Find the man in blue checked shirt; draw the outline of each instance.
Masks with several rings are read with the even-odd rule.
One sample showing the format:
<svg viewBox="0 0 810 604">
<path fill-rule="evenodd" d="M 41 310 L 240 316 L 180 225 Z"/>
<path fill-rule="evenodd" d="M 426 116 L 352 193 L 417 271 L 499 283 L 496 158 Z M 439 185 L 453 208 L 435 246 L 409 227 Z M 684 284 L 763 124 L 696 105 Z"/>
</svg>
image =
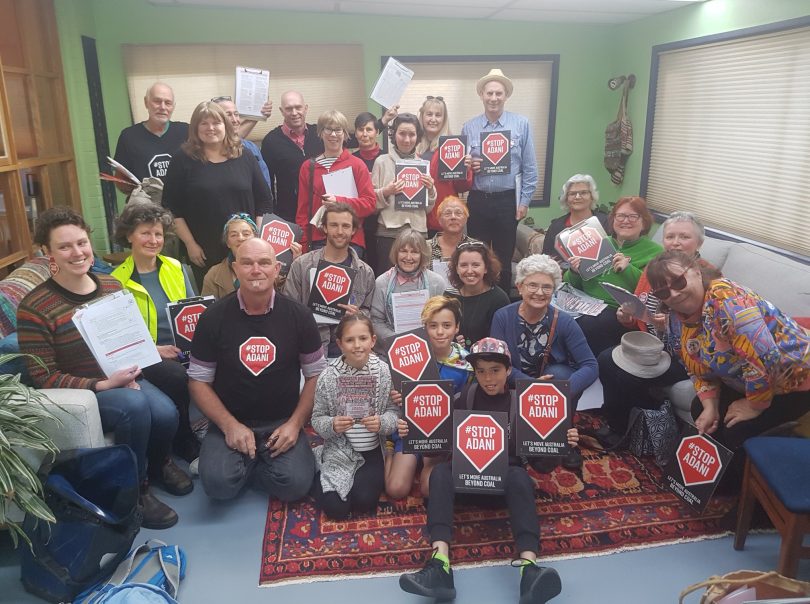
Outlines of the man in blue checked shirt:
<svg viewBox="0 0 810 604">
<path fill-rule="evenodd" d="M 526 117 L 506 111 L 504 107 L 507 100 L 513 94 L 513 82 L 498 69 L 492 69 L 487 75 L 478 80 L 476 88 L 484 107 L 484 113 L 466 122 L 461 130 L 471 148 L 472 168 L 475 173 L 473 186 L 468 197 L 469 218 L 467 227 L 470 236 L 491 245 L 503 265 L 499 286 L 508 293 L 512 284 L 511 261 L 515 245 L 517 223 L 526 216 L 529 204 L 538 183 L 538 174 L 535 152 L 529 123 Z M 481 132 L 510 131 L 511 167 L 510 173 L 499 175 L 486 175 L 481 173 Z"/>
</svg>

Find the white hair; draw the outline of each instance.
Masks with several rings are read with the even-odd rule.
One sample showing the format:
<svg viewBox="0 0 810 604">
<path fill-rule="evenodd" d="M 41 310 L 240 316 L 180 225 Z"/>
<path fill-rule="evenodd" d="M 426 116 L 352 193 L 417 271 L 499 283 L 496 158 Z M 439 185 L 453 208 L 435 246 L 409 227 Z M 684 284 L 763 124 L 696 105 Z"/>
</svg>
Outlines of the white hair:
<svg viewBox="0 0 810 604">
<path fill-rule="evenodd" d="M 693 213 L 684 211 L 674 211 L 669 216 L 662 224 L 662 229 L 666 229 L 668 225 L 679 222 L 687 222 L 692 224 L 692 225 L 701 246 L 705 239 L 705 228 L 702 222 Z"/>
<path fill-rule="evenodd" d="M 595 181 L 592 176 L 585 174 L 575 174 L 566 181 L 562 188 L 561 193 L 559 198 L 560 204 L 563 209 L 568 210 L 569 206 L 567 200 L 568 189 L 569 189 L 571 185 L 578 183 L 584 183 L 588 184 L 591 195 L 591 210 L 595 210 L 599 201 L 599 192 Z"/>
<path fill-rule="evenodd" d="M 562 275 L 561 270 L 557 262 L 547 255 L 541 254 L 533 254 L 523 259 L 517 264 L 516 273 L 516 284 L 520 284 L 528 277 L 537 273 L 541 273 L 549 276 L 553 279 L 555 290 L 561 285 L 562 279 Z"/>
</svg>

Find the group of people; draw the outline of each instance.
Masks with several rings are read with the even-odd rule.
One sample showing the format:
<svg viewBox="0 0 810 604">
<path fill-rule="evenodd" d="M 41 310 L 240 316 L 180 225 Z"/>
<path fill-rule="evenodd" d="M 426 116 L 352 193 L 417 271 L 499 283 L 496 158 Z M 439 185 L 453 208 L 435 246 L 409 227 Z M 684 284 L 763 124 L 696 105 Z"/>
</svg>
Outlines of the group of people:
<svg viewBox="0 0 810 604">
<path fill-rule="evenodd" d="M 596 211 L 599 193 L 592 177 L 578 174 L 566 181 L 559 199 L 567 213 L 550 224 L 543 252 L 520 260 L 515 270 L 516 302 L 509 299 L 515 225 L 524 217 L 538 177 L 527 120 L 502 110 L 514 87 L 497 69 L 477 83 L 485 113 L 464 125 L 473 153 L 465 159 L 468 179 L 451 183 L 437 179 L 436 140 L 447 131 L 447 109 L 442 97 L 428 97 L 416 116 L 391 108 L 381 119 L 362 113 L 355 122 L 356 154 L 348 153 L 349 124 L 337 110 L 323 114 L 315 127 L 306 123 L 306 105 L 299 93 L 285 93 L 280 101 L 285 123 L 268 134 L 260 148 L 266 174 L 254 154 L 241 153 L 242 125 L 230 99 L 214 99 L 195 108 L 184 143 L 167 164 L 147 162 L 154 169 L 165 167 L 163 205 L 130 201 L 118 219 L 117 238 L 133 252 L 109 277 L 91 272 L 90 226 L 72 209 L 54 208 L 40 214 L 34 239 L 51 259 L 52 277 L 22 300 L 17 314 L 20 347 L 43 361 L 28 366 L 38 387 L 86 388 L 96 392 L 103 428 L 134 450 L 141 478 L 144 527 L 167 528 L 177 522 L 177 514 L 151 492 L 150 482 L 177 496 L 192 491 L 193 483 L 170 455 L 197 459 L 202 487 L 211 498 L 232 499 L 249 483 L 286 502 L 311 495 L 327 516 L 338 519 L 374 511 L 382 494 L 397 500 L 418 489 L 427 500 L 427 526 L 433 553 L 422 570 L 401 576 L 402 589 L 428 597 L 451 598 L 455 593 L 449 556 L 454 502 L 481 499 L 455 493 L 447 456 L 405 454 L 402 444 L 408 430 L 383 352 L 390 336 L 421 325 L 426 331 L 441 379 L 452 380 L 457 408 L 508 412 L 516 379 L 569 380 L 572 415 L 583 391 L 599 377 L 604 388 L 604 425 L 595 436 L 608 448 L 621 440 L 632 406 L 652 408 L 660 404 L 650 389 L 691 377 L 698 393 L 693 408 L 696 427 L 738 451 L 745 439 L 810 411 L 810 337 L 791 319 L 743 285 L 730 282 L 698 255 L 704 228 L 694 215 L 677 211 L 663 223 L 663 247 L 648 238 L 653 221 L 643 197 L 620 197 L 608 215 Z M 70 319 L 77 306 L 125 287 L 133 293 L 162 360 L 147 368 L 129 367 L 105 377 Z M 555 570 L 538 565 L 539 529 L 533 482 L 520 458 L 511 452 L 502 503 L 508 508 L 520 569 L 520 601 L 543 603 L 560 593 L 561 581 Z M 577 257 L 563 261 L 552 247 L 555 233 L 593 215 L 602 222 L 617 250 L 609 272 L 583 281 Z M 336 322 L 312 314 L 307 305 L 320 260 L 356 270 L 342 319 Z M 192 295 L 197 285 L 218 299 L 198 320 L 187 371 L 172 340 L 164 305 Z M 665 368 L 652 377 L 634 375 L 615 359 L 627 336 L 637 332 L 657 342 L 670 356 Z M 511 130 L 513 172 L 508 176 L 483 176 L 474 148 L 481 130 Z M 421 177 L 429 198 L 425 210 L 396 211 L 393 199 L 403 185 L 395 176 L 396 161 L 416 157 L 428 159 L 431 168 Z M 271 244 L 259 237 L 261 216 L 270 210 L 303 228 L 291 265 L 282 267 Z M 145 139 L 174 135 L 169 89 L 157 83 L 146 95 L 150 116 L 138 136 Z M 573 317 L 553 305 L 554 295 L 565 281 L 608 304 L 598 316 Z M 370 376 L 368 415 L 357 421 L 338 405 L 340 376 Z M 357 198 L 327 194 L 322 176 L 345 167 L 355 176 Z M 637 293 L 649 310 L 643 318 L 618 305 L 599 284 L 610 283 Z M 185 244 L 192 272 L 161 249 L 171 227 Z M 188 425 L 191 400 L 210 422 L 201 446 Z M 583 465 L 575 427 L 566 435 L 571 450 L 561 464 L 574 471 Z M 553 471 L 554 457 L 528 460 L 537 472 Z M 376 138 L 387 127 L 392 135 L 388 154 L 381 154 Z M 422 307 L 418 319 L 399 313 L 405 299 Z M 304 430 L 309 423 L 324 441 L 314 450 Z M 163 134 L 148 123 L 163 118 Z"/>
</svg>

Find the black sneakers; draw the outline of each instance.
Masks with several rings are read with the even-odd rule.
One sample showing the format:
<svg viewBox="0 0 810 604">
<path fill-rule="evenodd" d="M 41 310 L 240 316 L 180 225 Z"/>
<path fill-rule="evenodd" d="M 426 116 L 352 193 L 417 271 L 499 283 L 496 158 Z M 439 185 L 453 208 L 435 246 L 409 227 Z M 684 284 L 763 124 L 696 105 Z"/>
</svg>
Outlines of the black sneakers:
<svg viewBox="0 0 810 604">
<path fill-rule="evenodd" d="M 400 588 L 409 593 L 441 600 L 450 600 L 455 598 L 456 594 L 454 584 L 452 567 L 447 573 L 444 569 L 443 562 L 431 557 L 422 569 L 416 572 L 401 575 L 399 581 Z"/>
<path fill-rule="evenodd" d="M 541 567 L 534 564 L 531 564 L 523 567 L 520 585 L 520 597 L 519 604 L 544 604 L 556 596 L 561 593 L 561 581 L 559 575 L 555 569 L 548 567 Z"/>
</svg>

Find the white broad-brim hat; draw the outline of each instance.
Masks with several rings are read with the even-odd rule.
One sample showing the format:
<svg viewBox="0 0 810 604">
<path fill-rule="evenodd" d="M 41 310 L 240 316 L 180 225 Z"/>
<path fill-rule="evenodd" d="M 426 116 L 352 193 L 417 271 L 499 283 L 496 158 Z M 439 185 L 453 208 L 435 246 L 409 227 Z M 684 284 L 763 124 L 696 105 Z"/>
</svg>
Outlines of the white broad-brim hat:
<svg viewBox="0 0 810 604">
<path fill-rule="evenodd" d="M 486 84 L 492 81 L 496 81 L 501 83 L 504 86 L 507 98 L 512 96 L 513 90 L 513 84 L 511 80 L 504 75 L 501 69 L 491 69 L 487 75 L 479 79 L 476 85 L 476 89 L 479 96 L 483 93 L 483 89 Z"/>
<path fill-rule="evenodd" d="M 623 335 L 620 346 L 615 347 L 612 352 L 612 357 L 614 361 L 620 368 L 634 376 L 642 378 L 655 378 L 666 372 L 671 362 L 671 357 L 664 350 L 663 342 L 650 333 L 639 331 L 633 331 Z"/>
</svg>

